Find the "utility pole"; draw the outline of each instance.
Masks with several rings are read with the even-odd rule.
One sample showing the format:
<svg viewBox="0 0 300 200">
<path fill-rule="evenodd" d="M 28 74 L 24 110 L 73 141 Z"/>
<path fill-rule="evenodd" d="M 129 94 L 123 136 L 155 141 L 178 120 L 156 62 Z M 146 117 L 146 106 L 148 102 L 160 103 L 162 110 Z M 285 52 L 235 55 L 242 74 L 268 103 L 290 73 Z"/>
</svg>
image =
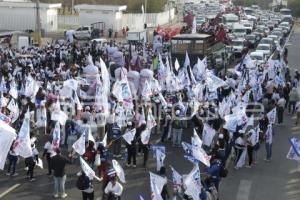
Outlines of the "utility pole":
<svg viewBox="0 0 300 200">
<path fill-rule="evenodd" d="M 73 14 L 74 10 L 74 0 L 72 0 L 71 3 L 71 14 Z"/>
<path fill-rule="evenodd" d="M 38 0 L 36 0 L 36 24 L 34 38 L 35 43 L 37 43 L 39 47 L 41 44 L 41 28 L 40 13 L 40 3 L 39 5 L 40 1 Z"/>
</svg>

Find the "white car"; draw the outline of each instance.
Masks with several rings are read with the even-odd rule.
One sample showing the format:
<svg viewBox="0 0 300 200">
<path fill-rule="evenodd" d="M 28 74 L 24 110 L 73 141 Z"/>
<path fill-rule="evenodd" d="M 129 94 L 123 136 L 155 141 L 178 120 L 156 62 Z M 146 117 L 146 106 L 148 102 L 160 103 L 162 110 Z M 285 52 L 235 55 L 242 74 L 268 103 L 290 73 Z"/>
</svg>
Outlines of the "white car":
<svg viewBox="0 0 300 200">
<path fill-rule="evenodd" d="M 244 39 L 236 39 L 232 40 L 232 50 L 234 54 L 241 54 L 243 49 L 244 49 Z"/>
<path fill-rule="evenodd" d="M 260 52 L 264 53 L 264 55 L 268 57 L 271 56 L 272 50 L 270 49 L 272 49 L 270 44 L 259 44 L 256 49 L 256 52 Z"/>
<path fill-rule="evenodd" d="M 263 52 L 259 52 L 255 51 L 254 53 L 253 51 L 250 55 L 251 59 L 258 65 L 264 64 L 266 61 L 267 60 L 265 54 Z"/>
<path fill-rule="evenodd" d="M 75 30 L 74 34 L 74 38 L 77 39 L 90 39 L 91 37 L 92 31 L 92 27 L 90 26 L 83 26 Z"/>
<path fill-rule="evenodd" d="M 272 38 L 275 43 L 276 45 L 276 43 L 280 44 L 280 38 L 276 35 L 268 35 L 267 39 L 268 38 Z"/>
<path fill-rule="evenodd" d="M 94 38 L 96 39 L 92 39 L 91 42 L 95 42 L 103 44 L 103 43 L 107 43 L 108 42 L 107 39 L 103 38 Z"/>
</svg>

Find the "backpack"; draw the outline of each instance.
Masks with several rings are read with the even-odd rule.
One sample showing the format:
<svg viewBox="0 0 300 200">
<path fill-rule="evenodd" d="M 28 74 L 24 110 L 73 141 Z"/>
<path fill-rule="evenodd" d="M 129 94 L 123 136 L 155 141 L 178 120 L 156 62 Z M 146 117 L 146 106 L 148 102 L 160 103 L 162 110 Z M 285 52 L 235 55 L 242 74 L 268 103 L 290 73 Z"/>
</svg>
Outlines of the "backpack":
<svg viewBox="0 0 300 200">
<path fill-rule="evenodd" d="M 89 188 L 90 186 L 90 181 L 88 177 L 83 173 L 81 173 L 83 174 L 79 176 L 76 183 L 76 187 L 80 190 L 85 190 Z"/>
</svg>

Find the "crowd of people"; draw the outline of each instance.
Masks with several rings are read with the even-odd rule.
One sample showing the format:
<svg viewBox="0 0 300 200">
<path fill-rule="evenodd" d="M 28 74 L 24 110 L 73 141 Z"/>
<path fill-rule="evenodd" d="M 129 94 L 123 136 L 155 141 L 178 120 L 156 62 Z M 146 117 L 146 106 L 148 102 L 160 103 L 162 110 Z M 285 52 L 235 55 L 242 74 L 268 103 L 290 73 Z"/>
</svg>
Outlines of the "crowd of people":
<svg viewBox="0 0 300 200">
<path fill-rule="evenodd" d="M 285 62 L 283 49 L 277 49 L 279 55 L 277 59 L 270 59 L 265 66 L 256 66 L 248 55 L 244 55 L 241 61 L 236 65 L 234 73 L 219 78 L 206 64 L 205 59 L 192 64 L 187 54 L 183 66 L 179 66 L 179 62 L 172 63 L 169 53 L 165 51 L 158 35 L 153 45 L 127 45 L 112 43 L 104 45 L 95 42 L 82 44 L 68 39 L 41 47 L 30 47 L 19 50 L 6 46 L 0 47 L 1 75 L 1 120 L 13 128 L 18 134 L 14 139 L 8 152 L 6 169 L 8 176 L 17 176 L 16 167 L 19 158 L 24 157 L 29 181 L 35 181 L 34 170 L 36 166 L 40 166 L 42 161 L 39 156 L 47 162 L 48 174 L 54 177 L 54 198 L 67 198 L 65 190 L 66 174 L 65 168 L 67 164 L 77 165 L 79 158 L 81 167 L 76 186 L 82 193 L 82 199 L 94 199 L 93 178 L 101 182 L 103 199 L 122 199 L 124 179 L 123 169 L 118 162 L 122 156 L 126 158 L 126 168 L 140 167 L 137 161 L 137 155 L 143 154 L 143 167 L 147 167 L 150 152 L 157 146 L 153 142 L 152 138 L 160 136 L 159 143 L 165 147 L 169 143 L 174 147 L 183 147 L 187 162 L 193 162 L 194 168 L 189 175 L 182 176 L 172 168 L 172 177 L 173 193 L 168 190 L 168 182 L 158 183 L 156 175 L 150 174 L 152 196 L 157 200 L 179 197 L 186 199 L 217 199 L 220 180 L 228 175 L 227 165 L 229 158 L 233 157 L 236 170 L 243 167 L 248 156 L 247 168 L 254 167 L 257 163 L 257 156 L 263 143 L 266 151 L 265 162 L 271 162 L 272 156 L 273 125 L 278 117 L 278 124 L 284 123 L 283 114 L 286 107 L 292 114 L 297 112 L 297 124 L 300 119 L 300 106 L 297 88 L 300 77 L 298 71 L 293 78 Z M 167 180 L 164 162 L 165 150 L 156 147 L 157 170 L 163 180 Z M 181 139 L 184 133 L 192 136 L 191 144 Z M 31 140 L 26 140 L 27 132 Z"/>
</svg>

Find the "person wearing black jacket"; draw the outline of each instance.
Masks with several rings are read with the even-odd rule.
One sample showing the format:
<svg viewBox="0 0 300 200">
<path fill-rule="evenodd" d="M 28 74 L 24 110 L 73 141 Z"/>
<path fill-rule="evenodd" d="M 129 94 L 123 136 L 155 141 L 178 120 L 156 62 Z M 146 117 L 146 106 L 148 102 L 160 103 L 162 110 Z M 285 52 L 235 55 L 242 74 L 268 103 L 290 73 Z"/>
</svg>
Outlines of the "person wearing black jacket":
<svg viewBox="0 0 300 200">
<path fill-rule="evenodd" d="M 54 198 L 58 198 L 59 197 L 59 193 L 61 194 L 60 198 L 66 198 L 67 196 L 67 194 L 65 192 L 65 180 L 66 182 L 65 165 L 67 164 L 71 164 L 71 161 L 63 156 L 61 154 L 60 149 L 56 149 L 56 155 L 51 158 L 51 162 L 50 164 L 51 168 L 54 172 Z"/>
</svg>

